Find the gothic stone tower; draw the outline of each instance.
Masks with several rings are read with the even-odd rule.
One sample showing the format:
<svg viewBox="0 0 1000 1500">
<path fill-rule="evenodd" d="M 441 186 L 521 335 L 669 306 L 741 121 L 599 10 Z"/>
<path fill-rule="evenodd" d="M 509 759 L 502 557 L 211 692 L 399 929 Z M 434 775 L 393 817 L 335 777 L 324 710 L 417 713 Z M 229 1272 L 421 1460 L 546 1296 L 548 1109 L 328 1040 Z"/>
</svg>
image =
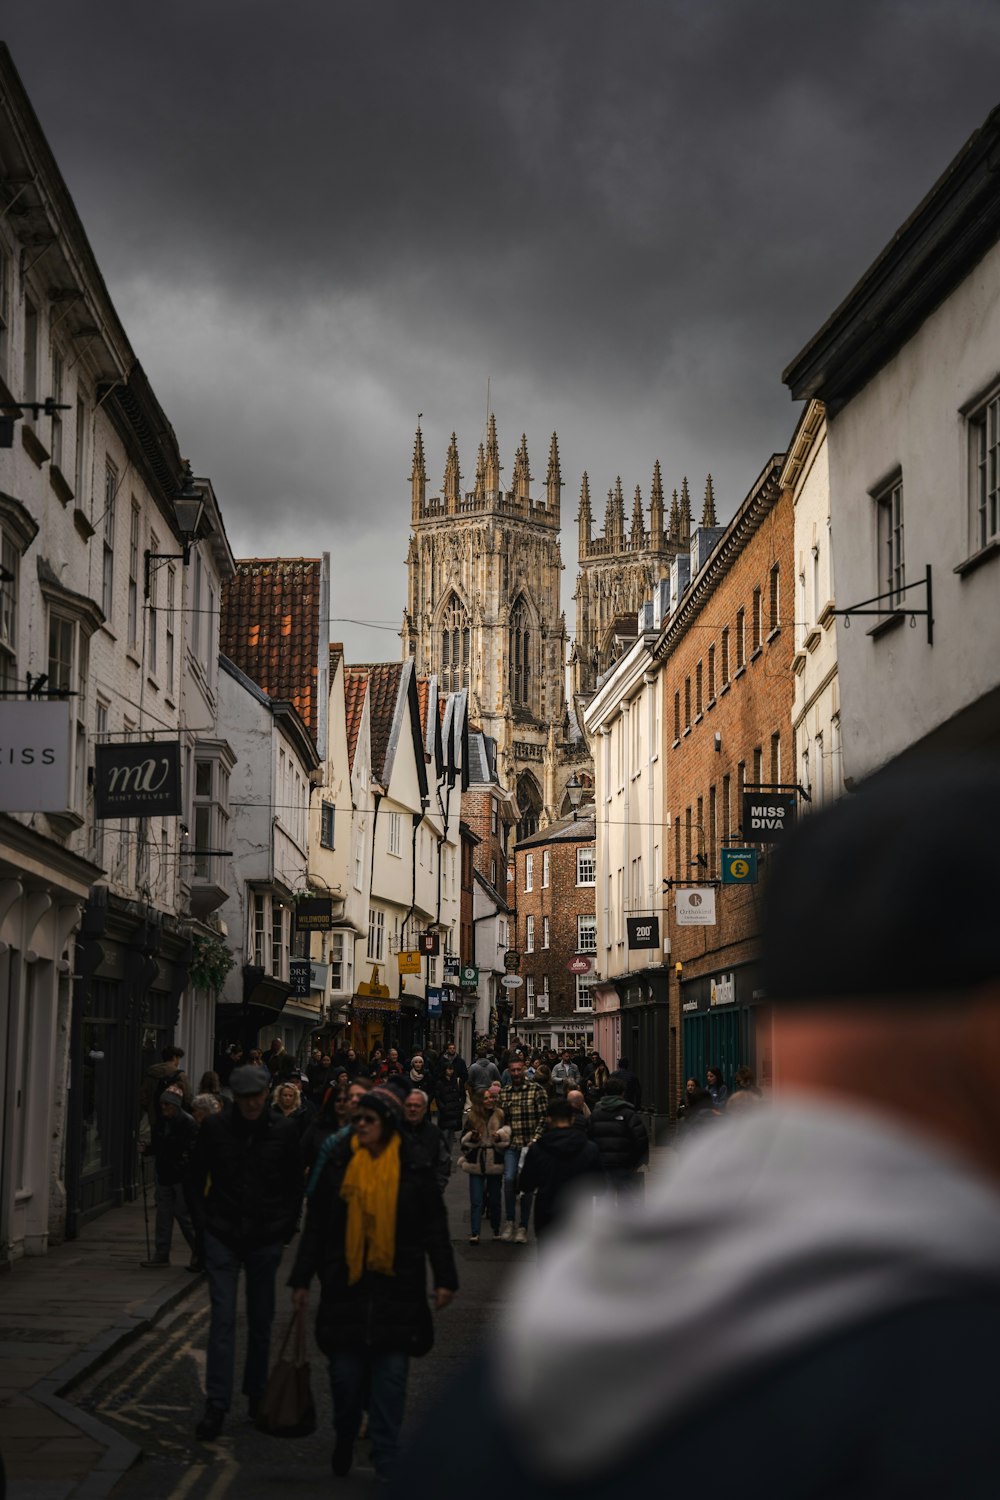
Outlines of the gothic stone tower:
<svg viewBox="0 0 1000 1500">
<path fill-rule="evenodd" d="M 636 485 L 630 523 L 626 531 L 624 499 L 620 476 L 608 494 L 603 536 L 594 537 L 588 474 L 583 475 L 578 516 L 579 542 L 579 570 L 576 593 L 577 631 L 572 660 L 574 699 L 582 723 L 582 708 L 594 694 L 598 679 L 638 634 L 637 616 L 642 604 L 652 599 L 657 582 L 668 576 L 672 559 L 690 548 L 692 529 L 691 505 L 687 477 L 683 480 L 680 497 L 674 489 L 669 516 L 665 523 L 663 487 L 659 460 L 653 471 L 647 529 L 640 486 Z M 709 474 L 706 484 L 701 524 L 716 525 L 713 484 Z"/>
<path fill-rule="evenodd" d="M 568 776 L 588 763 L 581 745 L 570 742 L 565 687 L 566 626 L 560 605 L 560 492 L 562 487 L 557 438 L 552 436 L 544 494 L 532 497 L 527 442 L 523 436 L 515 458 L 511 488 L 503 489 L 495 418 L 490 415 L 485 446 L 480 443 L 473 489 L 463 491 L 456 436 L 450 440 L 441 495 L 428 497 L 423 435 L 417 426 L 411 478 L 411 536 L 407 559 L 408 597 L 402 628 L 403 652 L 415 660 L 418 675 L 436 674 L 443 690 L 470 689 L 470 719 L 497 741 L 500 778 L 516 793 L 521 810 L 520 837 L 561 815 Z"/>
</svg>

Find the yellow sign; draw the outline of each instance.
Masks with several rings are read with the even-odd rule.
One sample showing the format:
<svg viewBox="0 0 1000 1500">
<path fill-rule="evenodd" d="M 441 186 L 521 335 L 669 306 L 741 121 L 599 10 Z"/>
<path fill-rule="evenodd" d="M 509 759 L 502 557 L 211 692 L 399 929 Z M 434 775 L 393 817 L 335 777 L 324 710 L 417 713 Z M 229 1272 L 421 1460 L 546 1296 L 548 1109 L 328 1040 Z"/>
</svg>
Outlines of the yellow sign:
<svg viewBox="0 0 1000 1500">
<path fill-rule="evenodd" d="M 401 950 L 398 955 L 399 974 L 404 975 L 419 975 L 421 971 L 421 955 L 419 950 Z"/>
<path fill-rule="evenodd" d="M 389 987 L 379 983 L 378 965 L 373 965 L 370 980 L 359 984 L 357 992 L 359 997 L 365 997 L 383 999 L 391 999 Z"/>
</svg>

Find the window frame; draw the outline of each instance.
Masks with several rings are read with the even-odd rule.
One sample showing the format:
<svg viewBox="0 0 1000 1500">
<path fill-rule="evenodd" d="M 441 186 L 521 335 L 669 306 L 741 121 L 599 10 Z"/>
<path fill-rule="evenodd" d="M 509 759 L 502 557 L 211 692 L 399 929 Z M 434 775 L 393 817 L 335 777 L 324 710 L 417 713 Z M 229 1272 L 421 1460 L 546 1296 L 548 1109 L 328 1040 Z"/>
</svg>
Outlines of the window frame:
<svg viewBox="0 0 1000 1500">
<path fill-rule="evenodd" d="M 902 613 L 905 584 L 905 496 L 902 470 L 898 470 L 872 493 L 875 509 L 877 594 L 886 596 L 880 607 L 888 614 Z"/>
<path fill-rule="evenodd" d="M 597 921 L 596 914 L 578 913 L 577 918 L 577 952 L 581 954 L 597 954 Z"/>
<path fill-rule="evenodd" d="M 596 846 L 592 845 L 578 846 L 576 853 L 576 887 L 596 887 Z M 581 870 L 589 866 L 591 873 L 590 878 L 582 877 Z"/>
</svg>

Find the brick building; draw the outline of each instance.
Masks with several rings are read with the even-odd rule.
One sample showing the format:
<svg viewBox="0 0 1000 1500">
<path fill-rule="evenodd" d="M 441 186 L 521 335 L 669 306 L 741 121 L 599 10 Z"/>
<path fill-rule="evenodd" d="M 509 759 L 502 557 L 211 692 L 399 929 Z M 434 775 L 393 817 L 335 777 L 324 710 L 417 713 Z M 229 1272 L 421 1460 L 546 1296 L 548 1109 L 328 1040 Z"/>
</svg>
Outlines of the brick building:
<svg viewBox="0 0 1000 1500">
<path fill-rule="evenodd" d="M 782 455 L 770 459 L 729 525 L 717 539 L 674 607 L 651 654 L 665 669 L 663 744 L 666 789 L 664 872 L 674 894 L 721 880 L 721 850 L 744 842 L 741 815 L 743 787 L 796 782 L 792 743 L 794 570 L 792 497 L 781 485 Z M 769 1006 L 764 1003 L 758 965 L 761 886 L 715 885 L 716 923 L 703 926 L 679 925 L 673 900 L 666 909 L 672 964 L 678 965 L 685 1074 L 704 1080 L 706 1066 L 721 1064 L 730 1081 L 736 1066 L 748 1062 L 766 1087 L 772 1076 Z M 767 848 L 758 845 L 762 879 L 766 877 Z"/>
<path fill-rule="evenodd" d="M 573 818 L 562 819 L 517 844 L 514 853 L 513 903 L 516 907 L 515 946 L 521 957 L 519 972 L 525 983 L 514 991 L 513 1025 L 518 1035 L 539 1046 L 570 1047 L 593 1045 L 593 994 L 596 981 L 593 969 L 597 948 L 595 825 L 593 806 L 586 806 Z M 575 955 L 587 955 L 592 961 L 591 973 L 577 978 L 566 967 Z"/>
</svg>

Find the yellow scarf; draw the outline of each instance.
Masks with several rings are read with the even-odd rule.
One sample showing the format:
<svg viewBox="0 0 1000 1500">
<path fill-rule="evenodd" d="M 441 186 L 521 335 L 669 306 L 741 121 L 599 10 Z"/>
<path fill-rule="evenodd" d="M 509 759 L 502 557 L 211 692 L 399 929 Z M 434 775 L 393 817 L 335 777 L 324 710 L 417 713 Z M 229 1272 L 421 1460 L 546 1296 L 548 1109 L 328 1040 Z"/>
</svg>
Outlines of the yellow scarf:
<svg viewBox="0 0 1000 1500">
<path fill-rule="evenodd" d="M 395 1131 L 385 1149 L 376 1157 L 358 1146 L 356 1137 L 351 1140 L 352 1158 L 344 1174 L 340 1195 L 347 1205 L 347 1221 L 345 1247 L 349 1285 L 356 1284 L 366 1269 L 388 1276 L 394 1275 L 397 1206 L 400 1177 L 400 1137 Z"/>
</svg>

